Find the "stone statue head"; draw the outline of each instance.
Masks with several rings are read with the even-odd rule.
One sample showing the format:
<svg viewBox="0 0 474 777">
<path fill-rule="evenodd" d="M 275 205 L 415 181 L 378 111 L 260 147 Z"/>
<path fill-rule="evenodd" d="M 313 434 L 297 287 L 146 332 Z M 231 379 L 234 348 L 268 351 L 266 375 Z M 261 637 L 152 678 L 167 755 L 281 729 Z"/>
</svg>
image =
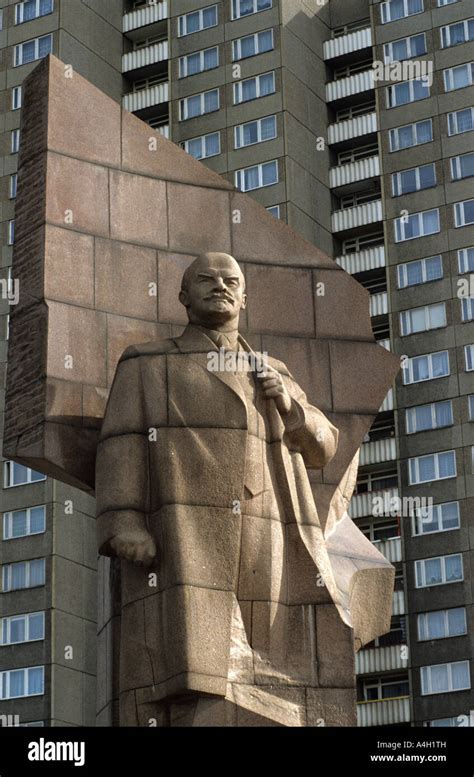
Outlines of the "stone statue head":
<svg viewBox="0 0 474 777">
<path fill-rule="evenodd" d="M 242 271 L 234 258 L 226 253 L 214 252 L 209 252 L 198 256 L 184 272 L 179 297 L 180 302 L 186 307 L 189 321 L 193 323 L 211 328 L 237 328 L 240 311 L 246 308 L 245 280 Z"/>
</svg>

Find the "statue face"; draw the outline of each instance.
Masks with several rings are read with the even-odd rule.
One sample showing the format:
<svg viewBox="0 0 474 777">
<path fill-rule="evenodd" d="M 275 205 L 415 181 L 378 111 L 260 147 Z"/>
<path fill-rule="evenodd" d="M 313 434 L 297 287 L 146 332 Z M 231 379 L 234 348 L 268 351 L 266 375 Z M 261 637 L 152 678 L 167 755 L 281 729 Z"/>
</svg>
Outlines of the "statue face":
<svg viewBox="0 0 474 777">
<path fill-rule="evenodd" d="M 211 327 L 234 322 L 236 327 L 240 311 L 246 307 L 246 299 L 244 279 L 241 271 L 236 261 L 230 255 L 215 253 L 198 258 L 192 265 L 192 273 L 186 289 L 181 290 L 179 300 L 187 307 L 189 322 Z"/>
</svg>

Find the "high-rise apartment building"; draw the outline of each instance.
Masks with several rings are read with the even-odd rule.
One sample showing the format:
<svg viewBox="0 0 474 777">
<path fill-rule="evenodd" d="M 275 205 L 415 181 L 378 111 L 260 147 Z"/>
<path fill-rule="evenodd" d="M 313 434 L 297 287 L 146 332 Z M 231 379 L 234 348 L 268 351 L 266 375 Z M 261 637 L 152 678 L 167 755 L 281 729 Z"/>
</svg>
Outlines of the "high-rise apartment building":
<svg viewBox="0 0 474 777">
<path fill-rule="evenodd" d="M 357 654 L 359 725 L 467 725 L 474 702 L 472 690 L 474 521 L 470 511 L 474 505 L 474 313 L 469 284 L 474 261 L 474 11 L 469 0 L 179 0 L 136 3 L 117 0 L 0 0 L 1 199 L 2 265 L 5 280 L 11 261 L 22 80 L 50 50 L 116 100 L 244 191 L 327 253 L 369 290 L 374 334 L 383 346 L 403 356 L 403 370 L 362 447 L 357 490 L 349 510 L 355 521 L 397 568 L 391 632 Z M 95 717 L 95 532 L 92 500 L 79 492 L 6 461 L 0 494 L 2 590 L 0 597 L 0 715 L 18 714 L 22 723 L 93 725 Z M 9 301 L 2 299 L 3 341 L 0 346 L 3 374 L 6 368 Z M 13 278 L 7 290 L 14 296 Z"/>
</svg>

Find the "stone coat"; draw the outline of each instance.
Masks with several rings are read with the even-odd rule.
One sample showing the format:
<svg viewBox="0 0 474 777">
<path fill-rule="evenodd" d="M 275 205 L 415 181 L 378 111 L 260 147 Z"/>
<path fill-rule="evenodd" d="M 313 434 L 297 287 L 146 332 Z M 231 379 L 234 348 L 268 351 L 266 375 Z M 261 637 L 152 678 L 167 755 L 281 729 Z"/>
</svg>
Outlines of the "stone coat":
<svg viewBox="0 0 474 777">
<path fill-rule="evenodd" d="M 208 370 L 208 352 L 217 347 L 198 329 L 189 325 L 181 337 L 128 348 L 121 357 L 109 398 L 97 454 L 96 477 L 98 542 L 101 555 L 114 555 L 109 541 L 121 532 L 138 528 L 152 533 L 157 545 L 157 563 L 148 570 L 122 560 L 122 634 L 120 658 L 120 692 L 135 691 L 142 700 L 159 700 L 169 695 L 195 691 L 225 695 L 229 660 L 231 617 L 237 591 L 242 519 L 236 506 L 244 497 L 244 483 L 251 488 L 251 473 L 245 473 L 247 430 L 246 402 L 233 375 Z M 309 556 L 311 576 L 320 574 L 333 602 L 340 607 L 340 597 L 305 467 L 321 469 L 331 460 L 337 449 L 338 431 L 322 412 L 308 403 L 305 395 L 281 361 L 267 359 L 281 374 L 294 404 L 286 427 L 274 402 L 268 402 L 269 430 L 287 522 L 296 524 L 296 540 Z M 301 594 L 297 593 L 287 604 L 301 604 Z"/>
</svg>

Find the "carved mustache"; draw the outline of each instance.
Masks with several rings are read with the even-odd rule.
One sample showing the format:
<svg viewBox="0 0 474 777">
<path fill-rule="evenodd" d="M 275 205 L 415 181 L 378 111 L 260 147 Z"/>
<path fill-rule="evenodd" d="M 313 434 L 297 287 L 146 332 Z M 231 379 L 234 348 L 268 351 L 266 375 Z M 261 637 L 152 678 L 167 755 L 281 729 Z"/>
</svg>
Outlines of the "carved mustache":
<svg viewBox="0 0 474 777">
<path fill-rule="evenodd" d="M 223 293 L 214 293 L 209 295 L 204 298 L 205 300 L 209 300 L 217 298 L 218 299 L 224 299 L 230 302 L 232 302 L 235 300 L 230 295 Z"/>
</svg>

